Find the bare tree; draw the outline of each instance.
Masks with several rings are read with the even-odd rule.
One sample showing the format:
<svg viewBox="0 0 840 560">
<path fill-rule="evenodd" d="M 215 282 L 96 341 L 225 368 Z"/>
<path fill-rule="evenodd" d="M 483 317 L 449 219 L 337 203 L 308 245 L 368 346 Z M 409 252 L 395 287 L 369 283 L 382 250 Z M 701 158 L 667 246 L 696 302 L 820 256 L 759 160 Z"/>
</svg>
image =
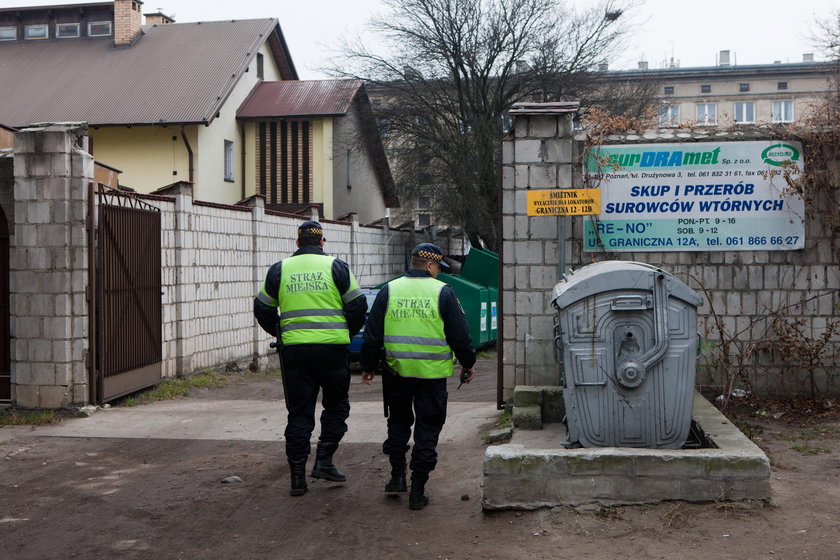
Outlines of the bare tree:
<svg viewBox="0 0 840 560">
<path fill-rule="evenodd" d="M 823 49 L 828 56 L 835 60 L 840 60 L 840 9 L 834 11 L 828 19 L 824 20 L 817 20 L 815 23 L 815 32 L 812 39 L 817 46 Z"/>
<path fill-rule="evenodd" d="M 463 227 L 473 243 L 497 249 L 496 217 L 500 161 L 500 139 L 506 131 L 506 112 L 517 101 L 581 99 L 597 89 L 598 82 L 589 73 L 607 58 L 607 53 L 615 52 L 624 30 L 618 22 L 632 1 L 606 0 L 584 12 L 572 12 L 557 0 L 387 0 L 390 13 L 371 22 L 372 35 L 341 46 L 343 57 L 330 70 L 336 75 L 357 77 L 367 81 L 372 99 L 378 99 L 377 116 L 385 126 L 401 199 L 411 201 L 424 194 L 433 200 L 435 214 L 446 223 Z"/>
</svg>

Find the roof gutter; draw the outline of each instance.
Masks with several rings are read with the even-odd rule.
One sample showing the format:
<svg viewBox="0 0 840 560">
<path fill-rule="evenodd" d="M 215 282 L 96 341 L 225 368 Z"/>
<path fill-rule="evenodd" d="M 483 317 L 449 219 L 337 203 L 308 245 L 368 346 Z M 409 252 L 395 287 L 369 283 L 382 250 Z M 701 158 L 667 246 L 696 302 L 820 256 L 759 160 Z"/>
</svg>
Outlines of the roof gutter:
<svg viewBox="0 0 840 560">
<path fill-rule="evenodd" d="M 189 171 L 188 175 L 190 183 L 194 183 L 194 158 L 193 151 L 189 142 L 186 135 L 185 130 L 184 124 L 180 124 L 180 133 L 186 148 L 188 152 L 188 165 Z"/>
</svg>

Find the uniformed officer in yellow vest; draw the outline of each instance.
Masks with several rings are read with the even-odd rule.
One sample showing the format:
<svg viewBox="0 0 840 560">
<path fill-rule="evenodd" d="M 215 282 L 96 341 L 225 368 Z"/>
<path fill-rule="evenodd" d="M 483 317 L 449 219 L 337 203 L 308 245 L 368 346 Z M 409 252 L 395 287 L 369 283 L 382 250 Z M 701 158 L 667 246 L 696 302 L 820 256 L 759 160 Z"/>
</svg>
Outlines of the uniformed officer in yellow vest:
<svg viewBox="0 0 840 560">
<path fill-rule="evenodd" d="M 272 265 L 254 302 L 254 314 L 263 329 L 275 336 L 279 330 L 282 343 L 281 354 L 288 421 L 285 432 L 287 457 L 291 472 L 291 496 L 301 496 L 308 490 L 305 473 L 311 435 L 315 425 L 314 415 L 318 393 L 322 390 L 321 430 L 311 477 L 344 483 L 346 476 L 333 465 L 333 456 L 347 428 L 346 420 L 350 410 L 348 394 L 350 377 L 347 366 L 347 345 L 363 324 L 367 307 L 366 300 L 346 262 L 323 253 L 324 239 L 322 225 L 315 221 L 305 221 L 298 227 L 297 250 L 292 256 Z"/>
<path fill-rule="evenodd" d="M 440 248 L 430 243 L 421 243 L 412 250 L 411 268 L 406 275 L 388 283 L 377 295 L 366 323 L 361 358 L 364 382 L 370 385 L 380 360 L 384 354 L 383 394 L 388 411 L 388 435 L 382 451 L 390 457 L 391 477 L 385 487 L 387 493 L 407 492 L 406 454 L 413 427 L 414 444 L 411 456 L 411 486 L 408 506 L 413 510 L 423 509 L 430 501 L 424 487 L 437 462 L 436 444 L 446 419 L 447 399 L 447 379 L 454 371 L 453 351 L 461 367 L 462 379 L 468 384 L 473 378 L 476 358 L 466 318 L 453 289 L 436 278 L 441 270 L 449 267 Z"/>
</svg>

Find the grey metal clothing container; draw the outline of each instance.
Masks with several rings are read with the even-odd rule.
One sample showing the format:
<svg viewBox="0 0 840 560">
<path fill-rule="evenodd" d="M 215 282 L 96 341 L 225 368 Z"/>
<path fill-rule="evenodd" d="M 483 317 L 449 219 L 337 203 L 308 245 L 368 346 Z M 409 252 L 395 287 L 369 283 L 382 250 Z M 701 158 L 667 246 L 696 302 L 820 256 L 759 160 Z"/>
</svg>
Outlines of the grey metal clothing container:
<svg viewBox="0 0 840 560">
<path fill-rule="evenodd" d="M 561 364 L 570 445 L 578 442 L 582 447 L 637 447 L 671 449 L 681 448 L 688 438 L 691 422 L 697 352 L 696 309 L 703 302 L 699 295 L 672 275 L 656 267 L 643 263 L 623 261 L 607 261 L 587 265 L 565 277 L 553 290 L 552 303 L 558 312 L 555 318 L 555 339 L 556 357 Z"/>
</svg>

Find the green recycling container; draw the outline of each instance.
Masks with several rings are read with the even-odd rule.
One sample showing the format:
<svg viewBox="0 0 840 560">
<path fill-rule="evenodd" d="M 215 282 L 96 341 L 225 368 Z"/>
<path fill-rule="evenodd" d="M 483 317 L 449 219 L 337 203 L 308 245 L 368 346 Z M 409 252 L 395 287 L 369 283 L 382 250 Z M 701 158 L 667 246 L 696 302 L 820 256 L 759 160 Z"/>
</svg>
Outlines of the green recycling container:
<svg viewBox="0 0 840 560">
<path fill-rule="evenodd" d="M 490 304 L 489 291 L 486 287 L 465 279 L 461 276 L 456 276 L 445 273 L 439 273 L 437 279 L 451 286 L 454 290 L 460 302 L 466 316 L 474 348 L 479 348 L 490 342 L 489 316 Z"/>
<path fill-rule="evenodd" d="M 462 267 L 460 277 L 485 287 L 489 290 L 485 316 L 487 335 L 486 343 L 495 343 L 498 337 L 498 296 L 499 274 L 499 255 L 491 251 L 471 247 Z"/>
<path fill-rule="evenodd" d="M 491 251 L 471 247 L 469 252 L 462 267 L 460 275 L 466 279 L 481 285 L 494 288 L 498 290 L 499 284 L 499 255 Z"/>
</svg>

